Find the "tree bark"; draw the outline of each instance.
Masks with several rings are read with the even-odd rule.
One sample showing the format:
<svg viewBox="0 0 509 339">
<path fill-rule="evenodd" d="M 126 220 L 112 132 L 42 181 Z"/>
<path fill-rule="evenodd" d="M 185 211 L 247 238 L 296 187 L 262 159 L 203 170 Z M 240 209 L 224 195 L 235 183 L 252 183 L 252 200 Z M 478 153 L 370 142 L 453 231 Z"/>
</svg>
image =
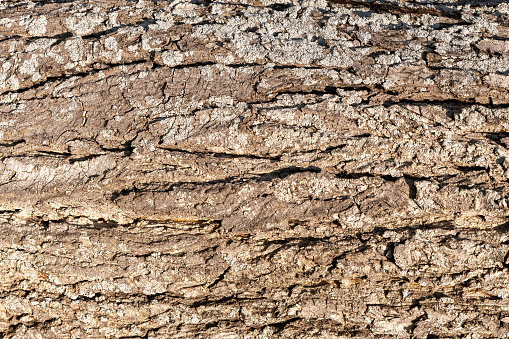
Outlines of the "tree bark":
<svg viewBox="0 0 509 339">
<path fill-rule="evenodd" d="M 497 338 L 509 336 L 509 226 L 508 217 L 509 171 L 509 7 L 504 1 L 442 0 L 350 0 L 128 1 L 0 1 L 0 266 L 0 336 L 7 338 Z"/>
</svg>

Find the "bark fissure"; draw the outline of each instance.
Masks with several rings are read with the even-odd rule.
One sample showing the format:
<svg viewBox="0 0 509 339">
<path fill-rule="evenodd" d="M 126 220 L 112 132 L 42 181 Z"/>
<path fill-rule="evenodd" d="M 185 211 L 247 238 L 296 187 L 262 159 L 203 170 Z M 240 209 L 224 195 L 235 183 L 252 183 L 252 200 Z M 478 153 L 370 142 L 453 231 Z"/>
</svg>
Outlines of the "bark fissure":
<svg viewBox="0 0 509 339">
<path fill-rule="evenodd" d="M 509 167 L 508 70 L 509 11 L 504 1 L 442 0 L 440 4 L 423 1 L 354 0 L 267 2 L 197 1 L 38 1 L 26 3 L 0 1 L 0 253 L 0 338 L 285 338 L 336 337 L 399 338 L 462 337 L 503 338 L 509 333 L 506 289 L 509 271 L 508 209 L 509 205 Z"/>
</svg>

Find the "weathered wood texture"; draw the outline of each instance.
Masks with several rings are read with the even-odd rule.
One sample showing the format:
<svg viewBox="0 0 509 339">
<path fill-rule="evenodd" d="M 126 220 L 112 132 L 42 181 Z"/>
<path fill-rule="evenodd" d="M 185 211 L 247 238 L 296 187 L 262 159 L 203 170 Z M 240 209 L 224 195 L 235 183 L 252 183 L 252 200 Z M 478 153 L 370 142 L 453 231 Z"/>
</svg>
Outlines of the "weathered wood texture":
<svg viewBox="0 0 509 339">
<path fill-rule="evenodd" d="M 508 337 L 509 327 L 509 183 L 509 5 L 502 1 L 444 0 L 340 0 L 147 1 L 0 1 L 0 336 L 7 338 L 338 338 L 358 337 L 473 338 Z"/>
</svg>

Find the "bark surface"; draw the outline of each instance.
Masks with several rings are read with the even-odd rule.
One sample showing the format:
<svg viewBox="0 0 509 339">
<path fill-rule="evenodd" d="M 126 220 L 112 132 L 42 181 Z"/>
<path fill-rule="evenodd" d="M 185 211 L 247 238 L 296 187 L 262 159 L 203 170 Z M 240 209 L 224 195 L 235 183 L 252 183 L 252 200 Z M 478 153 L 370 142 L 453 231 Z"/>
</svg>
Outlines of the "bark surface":
<svg viewBox="0 0 509 339">
<path fill-rule="evenodd" d="M 4 338 L 495 338 L 509 337 L 509 221 L 509 6 L 504 0 L 391 0 L 88 1 L 82 0 L 26 1 L 0 1 L 0 336 Z"/>
</svg>

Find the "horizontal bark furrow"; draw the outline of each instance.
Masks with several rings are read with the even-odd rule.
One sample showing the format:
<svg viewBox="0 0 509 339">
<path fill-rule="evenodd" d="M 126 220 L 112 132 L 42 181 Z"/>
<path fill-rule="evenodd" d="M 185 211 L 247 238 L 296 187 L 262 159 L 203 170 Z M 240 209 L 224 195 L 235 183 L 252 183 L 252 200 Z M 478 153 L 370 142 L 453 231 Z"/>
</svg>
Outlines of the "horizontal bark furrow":
<svg viewBox="0 0 509 339">
<path fill-rule="evenodd" d="M 0 336 L 7 338 L 337 338 L 341 337 L 404 338 L 462 337 L 496 338 L 509 336 L 508 282 L 509 128 L 509 6 L 503 1 L 403 1 L 395 0 L 271 1 L 38 1 L 27 2 L 3 1 L 0 5 L 0 263 Z"/>
</svg>

